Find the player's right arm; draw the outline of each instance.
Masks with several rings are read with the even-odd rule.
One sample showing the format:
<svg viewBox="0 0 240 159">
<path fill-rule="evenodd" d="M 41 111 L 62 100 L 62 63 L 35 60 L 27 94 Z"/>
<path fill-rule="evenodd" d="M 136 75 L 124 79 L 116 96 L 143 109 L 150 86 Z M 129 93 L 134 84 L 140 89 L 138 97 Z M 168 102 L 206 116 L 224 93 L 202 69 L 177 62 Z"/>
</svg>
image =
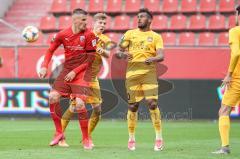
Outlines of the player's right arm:
<svg viewBox="0 0 240 159">
<path fill-rule="evenodd" d="M 39 72 L 39 77 L 41 78 L 45 78 L 47 75 L 47 71 L 48 65 L 50 62 L 54 52 L 62 43 L 62 41 L 60 33 L 57 34 L 56 33 L 51 41 L 49 48 L 48 48 L 46 53 L 45 54 L 44 60 L 42 64 L 41 68 Z"/>
<path fill-rule="evenodd" d="M 134 57 L 130 54 L 129 55 L 128 49 L 130 45 L 130 31 L 127 31 L 123 36 L 121 39 L 120 43 L 118 45 L 117 54 L 116 52 L 116 57 L 120 59 L 124 59 L 128 58 L 128 60 L 130 60 Z"/>
<path fill-rule="evenodd" d="M 232 78 L 232 74 L 234 71 L 239 59 L 240 55 L 240 50 L 239 46 L 240 42 L 239 35 L 240 37 L 239 33 L 240 34 L 236 28 L 232 28 L 231 30 L 230 28 L 229 35 L 229 43 L 231 51 L 231 55 L 230 62 L 227 75 L 226 76 L 223 81 L 223 84 L 221 85 L 228 87 L 228 86 L 230 83 Z"/>
</svg>

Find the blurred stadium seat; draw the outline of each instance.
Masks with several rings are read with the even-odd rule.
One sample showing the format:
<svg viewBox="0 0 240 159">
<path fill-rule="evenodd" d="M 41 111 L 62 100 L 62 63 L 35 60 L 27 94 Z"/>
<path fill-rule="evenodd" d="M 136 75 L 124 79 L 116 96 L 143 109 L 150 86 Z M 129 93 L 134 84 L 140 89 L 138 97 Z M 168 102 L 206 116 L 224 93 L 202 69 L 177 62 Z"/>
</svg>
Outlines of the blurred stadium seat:
<svg viewBox="0 0 240 159">
<path fill-rule="evenodd" d="M 170 28 L 176 30 L 174 29 L 178 30 L 181 30 L 186 29 L 187 20 L 186 16 L 185 16 L 182 14 L 178 14 L 173 16 L 172 15 L 170 22 Z"/>
<path fill-rule="evenodd" d="M 102 0 L 89 0 L 89 3 L 88 12 L 92 13 L 103 12 L 104 10 L 104 1 Z"/>
<path fill-rule="evenodd" d="M 58 29 L 56 27 L 56 19 L 55 17 L 51 15 L 48 15 L 41 18 L 41 19 L 39 28 L 44 31 L 50 31 Z"/>
<path fill-rule="evenodd" d="M 177 12 L 178 10 L 178 5 L 179 7 L 178 0 L 163 0 L 162 7 L 162 11 L 166 13 Z"/>
<path fill-rule="evenodd" d="M 219 33 L 218 38 L 218 45 L 228 46 L 229 42 L 229 36 L 228 32 L 221 32 L 223 33 Z"/>
<path fill-rule="evenodd" d="M 113 24 L 113 28 L 116 30 L 125 30 L 129 29 L 130 25 L 129 23 L 130 21 L 130 17 L 126 15 L 118 15 L 120 16 L 116 16 Z"/>
<path fill-rule="evenodd" d="M 77 8 L 81 8 L 85 10 L 87 9 L 86 6 L 87 6 L 85 0 L 70 0 L 70 7 L 71 11 L 72 11 Z"/>
<path fill-rule="evenodd" d="M 215 12 L 216 10 L 216 5 L 217 7 L 216 2 L 216 0 L 200 0 L 199 9 L 200 12 Z"/>
<path fill-rule="evenodd" d="M 200 15 L 193 15 L 190 17 L 189 28 L 189 29 L 194 30 L 199 30 L 203 29 L 202 30 L 206 29 L 206 17 L 204 15 L 198 14 Z"/>
<path fill-rule="evenodd" d="M 53 3 L 52 3 L 50 12 L 55 13 L 64 13 L 68 12 L 67 5 L 67 1 L 65 0 L 53 0 Z"/>
<path fill-rule="evenodd" d="M 215 44 L 215 39 L 216 41 L 215 35 L 214 33 L 208 32 L 203 32 L 205 33 L 200 33 L 198 39 L 198 45 L 203 46 L 214 46 Z"/>
<path fill-rule="evenodd" d="M 213 15 L 209 17 L 209 24 L 208 29 L 215 30 L 221 30 L 226 29 L 225 16 L 219 14 L 217 15 Z"/>
<path fill-rule="evenodd" d="M 176 45 L 176 38 L 177 38 L 175 33 L 173 32 L 165 32 L 161 34 L 162 36 L 164 45 Z"/>
<path fill-rule="evenodd" d="M 186 13 L 193 12 L 191 13 L 196 12 L 197 8 L 197 1 L 195 0 L 181 0 L 181 12 Z"/>
<path fill-rule="evenodd" d="M 180 33 L 179 36 L 179 45 L 190 46 L 194 46 L 196 43 L 195 33 L 191 32 L 182 32 L 184 33 Z"/>
<path fill-rule="evenodd" d="M 159 16 L 154 16 L 153 18 L 152 25 L 151 25 L 153 30 L 166 30 L 168 27 L 168 20 L 167 16 L 163 15 L 157 15 Z"/>
<path fill-rule="evenodd" d="M 141 1 L 137 0 L 126 0 L 125 4 L 123 8 L 123 11 L 127 13 L 134 13 L 138 12 L 141 7 Z"/>
<path fill-rule="evenodd" d="M 234 12 L 235 10 L 235 0 L 220 0 L 219 3 L 219 11 L 222 12 Z"/>
<path fill-rule="evenodd" d="M 60 16 L 59 19 L 59 27 L 58 27 L 60 30 L 65 29 L 71 26 L 72 22 L 71 16 Z"/>
<path fill-rule="evenodd" d="M 122 0 L 110 0 L 112 1 L 107 1 L 107 5 L 106 12 L 111 13 L 120 13 L 122 10 Z"/>
<path fill-rule="evenodd" d="M 144 3 L 144 7 L 147 8 L 153 12 L 157 13 L 161 11 L 160 8 L 160 0 L 145 0 Z"/>
</svg>

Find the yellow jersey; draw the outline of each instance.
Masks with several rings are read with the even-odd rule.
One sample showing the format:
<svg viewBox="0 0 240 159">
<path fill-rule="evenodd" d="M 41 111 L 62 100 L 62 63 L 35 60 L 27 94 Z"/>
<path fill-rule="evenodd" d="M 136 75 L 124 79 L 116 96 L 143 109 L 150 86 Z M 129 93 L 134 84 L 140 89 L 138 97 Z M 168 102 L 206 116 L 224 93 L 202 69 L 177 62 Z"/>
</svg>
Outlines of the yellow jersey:
<svg viewBox="0 0 240 159">
<path fill-rule="evenodd" d="M 240 79 L 240 58 L 238 58 L 240 54 L 240 26 L 237 26 L 229 30 L 229 43 L 231 50 L 231 57 L 228 71 L 231 72 L 232 72 L 232 78 L 236 78 Z"/>
<path fill-rule="evenodd" d="M 92 77 L 95 78 L 97 77 L 97 75 L 99 72 L 101 68 L 102 64 L 102 59 L 101 55 L 97 53 L 94 61 L 92 65 Z M 97 48 L 100 47 L 104 49 L 105 49 L 107 43 L 111 41 L 110 38 L 103 34 L 97 34 L 95 33 L 96 36 L 98 40 L 97 41 Z"/>
<path fill-rule="evenodd" d="M 148 65 L 145 62 L 146 59 L 150 57 L 155 57 L 156 55 L 156 50 L 159 49 L 163 49 L 163 41 L 161 35 L 153 31 L 148 31 L 144 32 L 139 30 L 140 29 L 134 29 L 126 32 L 122 38 L 121 44 L 126 45 L 121 47 L 127 47 L 129 54 L 132 54 L 133 58 L 132 60 L 128 61 L 127 71 L 126 78 L 128 78 L 135 75 L 144 74 L 148 73 L 150 71 L 156 71 L 156 64 L 153 63 Z"/>
</svg>

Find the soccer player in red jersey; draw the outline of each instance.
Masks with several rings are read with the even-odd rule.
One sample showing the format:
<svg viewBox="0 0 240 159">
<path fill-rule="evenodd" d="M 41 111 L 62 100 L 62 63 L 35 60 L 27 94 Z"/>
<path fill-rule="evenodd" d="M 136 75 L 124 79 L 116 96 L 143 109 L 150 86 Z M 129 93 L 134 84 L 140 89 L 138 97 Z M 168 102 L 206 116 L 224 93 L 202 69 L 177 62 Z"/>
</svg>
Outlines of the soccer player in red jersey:
<svg viewBox="0 0 240 159">
<path fill-rule="evenodd" d="M 53 139 L 49 145 L 52 146 L 59 144 L 60 140 L 64 140 L 64 135 L 62 130 L 61 119 L 61 110 L 59 102 L 61 96 L 65 97 L 69 97 L 70 93 L 76 100 L 76 104 L 79 109 L 78 113 L 79 123 L 82 131 L 83 145 L 85 149 L 92 149 L 91 143 L 89 145 L 88 128 L 88 116 L 87 111 L 84 104 L 85 94 L 85 89 L 81 90 L 82 87 L 88 88 L 88 79 L 85 78 L 85 74 L 90 74 L 85 71 L 90 66 L 94 59 L 94 55 L 96 52 L 96 37 L 93 32 L 86 28 L 87 22 L 87 12 L 81 9 L 75 9 L 72 14 L 72 26 L 66 29 L 61 31 L 54 36 L 49 48 L 46 53 L 42 67 L 39 73 L 40 78 L 45 78 L 47 74 L 47 68 L 50 61 L 54 52 L 60 45 L 64 45 L 65 55 L 65 60 L 63 69 L 58 76 L 54 82 L 52 90 L 50 92 L 49 97 L 50 113 L 56 129 L 55 134 Z"/>
</svg>

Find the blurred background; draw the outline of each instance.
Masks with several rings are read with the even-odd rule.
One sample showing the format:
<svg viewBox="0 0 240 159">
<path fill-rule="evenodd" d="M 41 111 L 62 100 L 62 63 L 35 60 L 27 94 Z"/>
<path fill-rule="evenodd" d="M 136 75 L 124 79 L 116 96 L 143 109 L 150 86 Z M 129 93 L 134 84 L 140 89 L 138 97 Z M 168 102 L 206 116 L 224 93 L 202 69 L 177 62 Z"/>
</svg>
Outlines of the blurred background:
<svg viewBox="0 0 240 159">
<path fill-rule="evenodd" d="M 88 23 L 89 27 L 92 28 L 92 16 L 98 12 L 106 12 L 108 16 L 106 33 L 114 42 L 118 42 L 125 31 L 137 27 L 137 19 L 136 14 L 140 8 L 146 7 L 153 12 L 154 16 L 152 24 L 152 29 L 161 34 L 164 42 L 166 60 L 159 67 L 161 74 L 159 74 L 160 92 L 159 105 L 163 113 L 163 118 L 176 120 L 207 119 L 217 119 L 217 114 L 220 103 L 222 97 L 222 93 L 219 87 L 226 73 L 229 61 L 230 51 L 228 45 L 228 29 L 235 26 L 235 9 L 236 5 L 240 4 L 238 0 L 33 0 L 0 0 L 0 56 L 2 59 L 2 66 L 0 69 L 0 116 L 9 117 L 45 117 L 49 115 L 48 104 L 48 95 L 49 87 L 48 80 L 39 80 L 37 74 L 43 59 L 43 56 L 54 34 L 59 31 L 70 26 L 71 22 L 70 14 L 73 9 L 78 8 L 82 8 L 89 12 Z M 125 74 L 124 70 L 126 63 L 118 60 L 111 56 L 108 60 L 104 60 L 104 66 L 99 75 L 101 83 L 102 91 L 104 102 L 103 107 L 106 109 L 102 118 L 124 118 L 127 110 L 124 83 Z M 38 27 L 40 31 L 40 35 L 39 40 L 33 43 L 26 43 L 21 36 L 22 29 L 28 25 L 32 25 Z M 53 70 L 64 61 L 63 48 L 59 48 L 54 55 L 49 70 Z M 238 118 L 240 115 L 240 110 L 238 106 L 232 113 L 232 116 Z M 145 118 L 146 107 L 141 107 L 140 113 Z M 116 50 L 112 50 L 113 55 Z"/>
</svg>

